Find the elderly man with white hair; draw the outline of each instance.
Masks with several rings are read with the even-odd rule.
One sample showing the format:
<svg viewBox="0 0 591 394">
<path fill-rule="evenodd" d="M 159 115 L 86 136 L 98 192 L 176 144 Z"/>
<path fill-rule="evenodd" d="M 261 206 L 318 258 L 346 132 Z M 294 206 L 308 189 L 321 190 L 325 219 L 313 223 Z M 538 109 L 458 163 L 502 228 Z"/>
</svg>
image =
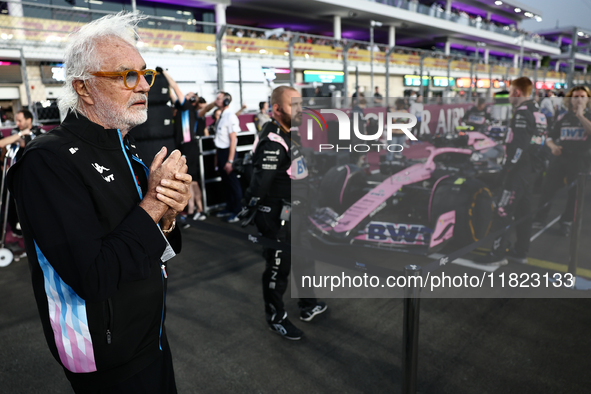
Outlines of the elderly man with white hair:
<svg viewBox="0 0 591 394">
<path fill-rule="evenodd" d="M 180 251 L 181 241 L 175 218 L 188 202 L 191 179 L 184 159 L 176 149 L 167 159 L 165 147 L 154 157 L 149 169 L 138 156 L 128 130 L 147 120 L 147 97 L 155 72 L 147 69 L 144 61 L 136 48 L 138 15 L 122 13 L 107 16 L 86 25 L 70 36 L 65 55 L 66 80 L 60 106 L 68 114 L 61 125 L 28 145 L 22 158 L 9 172 L 8 185 L 16 200 L 32 274 L 33 288 L 49 350 L 60 364 L 76 393 L 176 393 L 172 359 L 164 325 L 168 261 Z"/>
</svg>

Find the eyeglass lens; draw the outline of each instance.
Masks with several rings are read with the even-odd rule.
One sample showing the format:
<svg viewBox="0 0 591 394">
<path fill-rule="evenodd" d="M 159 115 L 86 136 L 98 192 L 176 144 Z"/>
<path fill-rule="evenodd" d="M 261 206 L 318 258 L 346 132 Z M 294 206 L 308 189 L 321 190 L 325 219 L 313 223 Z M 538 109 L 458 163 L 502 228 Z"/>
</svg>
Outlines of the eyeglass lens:
<svg viewBox="0 0 591 394">
<path fill-rule="evenodd" d="M 137 85 L 139 76 L 137 71 L 131 71 L 127 73 L 126 82 L 127 80 L 127 85 L 131 87 Z M 155 74 L 150 71 L 146 71 L 144 75 L 145 78 L 147 83 L 151 86 L 153 82 L 154 75 Z"/>
</svg>

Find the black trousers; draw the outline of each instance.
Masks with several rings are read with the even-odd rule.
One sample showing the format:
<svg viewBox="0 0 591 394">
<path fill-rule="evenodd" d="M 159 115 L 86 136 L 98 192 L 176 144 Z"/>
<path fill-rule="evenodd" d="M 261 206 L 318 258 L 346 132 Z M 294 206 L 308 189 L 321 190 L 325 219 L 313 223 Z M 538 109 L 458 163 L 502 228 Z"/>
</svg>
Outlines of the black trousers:
<svg viewBox="0 0 591 394">
<path fill-rule="evenodd" d="M 262 275 L 263 295 L 266 316 L 268 323 L 277 322 L 283 318 L 285 311 L 283 296 L 288 287 L 290 271 L 292 271 L 292 257 L 290 252 L 278 249 L 263 248 L 263 256 L 265 260 L 265 270 Z M 300 220 L 296 217 L 292 217 L 291 223 L 287 223 L 286 228 L 282 229 L 279 221 L 280 205 L 274 205 L 269 213 L 258 211 L 254 220 L 262 236 L 276 240 L 279 233 L 281 240 L 289 243 L 293 240 L 297 244 L 301 244 L 301 237 Z M 308 259 L 298 259 L 298 264 L 293 265 L 293 270 L 297 286 L 302 275 L 314 275 L 314 262 Z M 300 298 L 298 304 L 300 308 L 314 306 L 317 302 L 316 298 Z M 294 239 L 290 236 L 293 231 L 298 236 Z"/>
<path fill-rule="evenodd" d="M 585 165 L 582 160 L 568 155 L 563 154 L 555 157 L 551 164 L 545 177 L 538 206 L 540 210 L 536 216 L 536 221 L 545 222 L 551 207 L 551 201 L 558 190 L 565 186 L 565 177 L 567 186 L 575 181 L 579 172 L 586 170 Z M 568 222 L 574 221 L 576 194 L 576 187 L 573 187 L 568 190 L 568 196 L 566 205 L 561 217 L 561 221 Z M 548 206 L 542 208 L 547 202 Z"/>
<path fill-rule="evenodd" d="M 177 390 L 175 380 L 170 348 L 165 336 L 163 336 L 162 345 L 162 354 L 150 365 L 135 375 L 124 381 L 107 388 L 95 390 L 91 389 L 81 389 L 73 386 L 75 394 L 177 394 Z"/>
<path fill-rule="evenodd" d="M 10 195 L 8 210 L 8 214 L 7 221 L 10 226 L 13 233 L 20 235 L 22 235 L 22 230 L 19 230 L 17 227 L 19 221 L 17 212 L 16 203 L 13 197 L 11 196 Z"/>
<path fill-rule="evenodd" d="M 497 205 L 496 214 L 493 220 L 492 232 L 496 231 L 509 225 L 513 222 L 521 219 L 527 216 L 527 218 L 515 227 L 516 235 L 516 243 L 514 247 L 515 251 L 520 254 L 526 254 L 529 250 L 532 222 L 532 217 L 530 216 L 533 185 L 535 177 L 532 169 L 529 163 L 522 163 L 522 165 L 509 174 L 505 181 L 502 193 L 498 200 Z M 493 247 L 493 253 L 499 256 L 504 256 L 509 245 L 509 236 L 508 232 L 494 240 Z"/>
<path fill-rule="evenodd" d="M 229 149 L 217 149 L 217 165 L 219 169 L 224 186 L 226 199 L 226 209 L 234 215 L 239 213 L 242 208 L 241 203 L 242 195 L 242 191 L 240 183 L 234 170 L 229 174 L 226 173 L 223 168 L 228 160 L 229 154 Z"/>
</svg>

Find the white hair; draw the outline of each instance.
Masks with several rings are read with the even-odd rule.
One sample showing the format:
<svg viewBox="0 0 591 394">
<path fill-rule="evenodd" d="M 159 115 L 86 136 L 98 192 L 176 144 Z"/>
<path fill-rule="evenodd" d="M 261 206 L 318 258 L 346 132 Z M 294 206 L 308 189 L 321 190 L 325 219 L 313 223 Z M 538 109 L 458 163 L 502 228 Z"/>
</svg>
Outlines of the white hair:
<svg viewBox="0 0 591 394">
<path fill-rule="evenodd" d="M 89 73 L 99 71 L 102 65 L 101 60 L 97 55 L 96 47 L 99 42 L 106 39 L 117 38 L 124 40 L 135 48 L 136 41 L 140 38 L 137 32 L 137 24 L 147 17 L 140 14 L 122 11 L 117 14 L 108 15 L 85 25 L 79 30 L 73 33 L 69 37 L 64 57 L 65 79 L 63 91 L 58 103 L 60 111 L 64 113 L 68 111 L 76 111 L 80 112 L 79 97 L 72 83 L 77 80 L 85 81 L 94 77 Z"/>
</svg>

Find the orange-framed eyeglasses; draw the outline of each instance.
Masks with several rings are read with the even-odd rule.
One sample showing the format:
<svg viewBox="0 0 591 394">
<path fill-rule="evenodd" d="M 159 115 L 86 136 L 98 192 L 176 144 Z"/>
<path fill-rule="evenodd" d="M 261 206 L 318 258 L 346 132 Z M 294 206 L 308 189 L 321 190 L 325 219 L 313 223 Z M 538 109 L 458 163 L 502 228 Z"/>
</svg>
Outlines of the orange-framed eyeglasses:
<svg viewBox="0 0 591 394">
<path fill-rule="evenodd" d="M 149 69 L 143 70 L 128 70 L 120 72 L 107 72 L 101 71 L 93 73 L 90 75 L 101 77 L 123 77 L 124 84 L 127 89 L 132 90 L 139 84 L 140 80 L 140 76 L 143 75 L 150 87 L 153 85 L 155 79 L 156 71 Z"/>
</svg>

